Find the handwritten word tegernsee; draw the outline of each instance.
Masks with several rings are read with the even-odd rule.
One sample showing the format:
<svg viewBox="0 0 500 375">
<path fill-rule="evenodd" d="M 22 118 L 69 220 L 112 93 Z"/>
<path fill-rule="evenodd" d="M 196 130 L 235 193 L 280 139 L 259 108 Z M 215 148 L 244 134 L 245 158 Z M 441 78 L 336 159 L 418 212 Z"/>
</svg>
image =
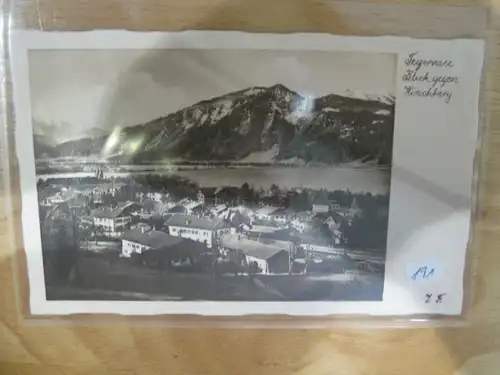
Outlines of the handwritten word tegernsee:
<svg viewBox="0 0 500 375">
<path fill-rule="evenodd" d="M 405 95 L 410 97 L 431 98 L 441 99 L 448 104 L 452 98 L 452 93 L 451 86 L 459 83 L 459 78 L 455 75 L 447 74 L 447 70 L 453 70 L 455 63 L 451 60 L 429 59 L 419 57 L 418 52 L 411 52 L 404 61 L 406 68 L 404 73 L 400 78 L 405 82 L 404 91 Z"/>
<path fill-rule="evenodd" d="M 405 65 L 412 66 L 416 67 L 416 71 L 420 70 L 421 67 L 438 67 L 453 68 L 454 66 L 453 61 L 449 60 L 430 59 L 426 59 L 416 58 L 418 52 L 414 52 L 409 54 L 405 61 Z"/>
</svg>

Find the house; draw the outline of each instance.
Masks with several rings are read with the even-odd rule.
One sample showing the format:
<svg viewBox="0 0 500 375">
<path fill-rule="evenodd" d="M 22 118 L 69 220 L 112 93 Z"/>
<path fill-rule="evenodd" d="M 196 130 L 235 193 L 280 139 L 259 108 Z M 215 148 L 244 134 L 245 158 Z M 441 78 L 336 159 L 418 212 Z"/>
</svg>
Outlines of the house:
<svg viewBox="0 0 500 375">
<path fill-rule="evenodd" d="M 304 233 L 297 236 L 297 241 L 304 250 L 312 251 L 316 251 L 328 253 L 331 253 L 339 251 L 335 247 L 335 239 L 336 237 L 332 234 L 331 236 L 321 235 L 311 235 Z"/>
<path fill-rule="evenodd" d="M 286 246 L 281 246 L 281 244 L 269 243 L 265 243 L 253 240 L 241 235 L 231 234 L 220 239 L 220 246 L 223 251 L 229 253 L 233 252 L 243 254 L 245 263 L 244 266 L 248 267 L 250 273 L 267 274 L 278 274 L 289 273 L 290 267 L 290 254 Z"/>
<path fill-rule="evenodd" d="M 167 209 L 166 213 L 169 214 L 179 213 L 186 214 L 187 212 L 185 206 L 177 204 L 174 205 Z"/>
<path fill-rule="evenodd" d="M 223 204 L 221 204 L 214 207 L 210 210 L 210 214 L 215 217 L 218 217 L 225 212 L 229 210 L 228 209 L 227 205 Z"/>
<path fill-rule="evenodd" d="M 79 194 L 77 195 L 76 195 L 71 199 L 67 202 L 70 208 L 72 208 L 73 212 L 79 216 L 89 214 L 90 210 L 89 205 L 89 198 Z"/>
<path fill-rule="evenodd" d="M 198 201 L 205 205 L 211 205 L 215 203 L 215 196 L 216 188 L 214 187 L 202 187 L 204 188 L 200 188 L 197 194 L 197 197 Z"/>
<path fill-rule="evenodd" d="M 356 197 L 354 197 L 352 202 L 350 206 L 348 207 L 341 207 L 333 209 L 333 213 L 334 212 L 341 217 L 351 220 L 355 218 L 355 217 L 359 217 L 362 213 L 362 211 L 359 207 Z"/>
<path fill-rule="evenodd" d="M 109 194 L 113 196 L 120 191 L 125 184 L 121 183 L 117 183 L 113 181 L 112 182 L 106 183 L 102 183 L 98 186 L 95 188 L 94 192 L 102 195 L 103 194 Z"/>
<path fill-rule="evenodd" d="M 349 208 L 344 208 L 341 208 L 334 210 L 335 213 L 341 217 L 346 218 L 351 218 L 351 219 L 355 217 L 355 212 Z"/>
<path fill-rule="evenodd" d="M 95 185 L 85 184 L 84 185 L 83 183 L 78 185 L 77 189 L 79 193 L 85 196 L 89 196 L 93 194 L 95 189 Z"/>
<path fill-rule="evenodd" d="M 323 221 L 328 227 L 331 231 L 339 229 L 341 225 L 341 219 L 339 218 L 335 215 L 328 215 Z"/>
<path fill-rule="evenodd" d="M 194 215 L 178 214 L 174 214 L 165 221 L 169 234 L 175 236 L 186 238 L 199 242 L 204 243 L 209 247 L 212 247 L 216 239 L 235 231 L 235 228 L 231 227 L 225 220 L 217 219 L 211 219 Z"/>
<path fill-rule="evenodd" d="M 137 229 L 142 231 L 143 233 L 151 231 L 153 228 L 151 225 L 143 222 L 140 222 L 136 224 L 131 226 L 132 229 Z"/>
<path fill-rule="evenodd" d="M 240 196 L 241 193 L 240 188 L 236 187 L 226 186 L 217 189 L 214 194 L 215 196 L 215 204 L 225 203 L 228 204 L 239 204 L 243 203 L 243 199 Z"/>
<path fill-rule="evenodd" d="M 188 204 L 192 202 L 192 200 L 188 198 L 182 198 L 182 199 L 176 202 L 177 207 L 178 206 L 182 206 L 184 207 Z"/>
<path fill-rule="evenodd" d="M 81 208 L 88 205 L 88 198 L 80 194 L 76 194 L 70 199 L 68 201 L 69 206 L 73 208 Z"/>
<path fill-rule="evenodd" d="M 207 253 L 208 248 L 204 245 L 191 240 L 173 236 L 161 231 L 151 231 L 147 232 L 138 228 L 125 233 L 122 238 L 122 257 L 130 257 L 134 254 L 140 254 L 143 263 L 162 267 L 165 266 L 171 266 L 177 262 L 187 261 L 192 265 L 196 257 Z"/>
<path fill-rule="evenodd" d="M 293 217 L 290 222 L 291 227 L 300 233 L 302 233 L 310 230 L 313 228 L 312 221 L 314 216 L 315 215 L 310 212 L 297 212 Z"/>
<path fill-rule="evenodd" d="M 69 190 L 65 188 L 62 189 L 62 190 L 50 196 L 44 197 L 46 198 L 41 199 L 40 205 L 45 206 L 51 206 L 57 204 L 68 202 L 77 197 L 78 195 L 73 190 Z"/>
<path fill-rule="evenodd" d="M 168 198 L 168 194 L 166 194 L 158 192 L 148 192 L 147 194 L 146 192 L 146 197 L 151 200 L 158 202 L 162 202 L 166 199 Z"/>
<path fill-rule="evenodd" d="M 141 212 L 152 213 L 157 211 L 161 203 L 160 203 L 157 201 L 149 198 L 145 198 L 141 203 Z"/>
<path fill-rule="evenodd" d="M 281 241 L 287 242 L 291 244 L 291 242 L 294 238 L 288 228 L 278 228 L 266 226 L 258 225 L 253 225 L 249 230 L 244 233 L 250 238 L 256 238 L 263 241 L 267 241 L 267 240 L 276 242 Z"/>
<path fill-rule="evenodd" d="M 113 209 L 106 207 L 94 210 L 92 215 L 95 226 L 103 229 L 104 234 L 111 237 L 116 237 L 122 234 L 131 222 L 131 213 L 135 211 L 139 205 L 133 202 L 128 202 Z"/>
<path fill-rule="evenodd" d="M 312 210 L 315 213 L 325 213 L 330 211 L 330 203 L 326 198 L 322 197 L 318 197 L 313 201 Z"/>
<path fill-rule="evenodd" d="M 260 197 L 261 204 L 262 203 L 268 206 L 272 206 L 279 205 L 281 202 L 281 197 L 277 195 L 264 195 Z"/>
<path fill-rule="evenodd" d="M 260 208 L 255 211 L 254 217 L 259 220 L 270 221 L 273 213 L 279 209 L 276 207 L 270 206 L 266 206 L 261 208 Z"/>
<path fill-rule="evenodd" d="M 269 213 L 270 220 L 282 225 L 287 224 L 292 217 L 292 212 L 290 212 L 290 210 L 283 208 L 279 208 Z"/>
<path fill-rule="evenodd" d="M 80 193 L 87 196 L 92 196 L 95 203 L 101 203 L 103 195 L 110 195 L 114 197 L 125 185 L 125 184 L 112 181 L 113 182 L 100 183 L 96 186 L 90 185 L 83 185 L 78 188 Z"/>
<path fill-rule="evenodd" d="M 220 215 L 218 217 L 227 221 L 233 227 L 238 227 L 242 225 L 243 224 L 250 224 L 250 219 L 242 213 L 241 212 L 240 210 L 236 209 L 229 209 L 225 211 Z"/>
<path fill-rule="evenodd" d="M 203 208 L 203 204 L 201 202 L 197 201 L 187 203 L 184 207 L 185 208 L 185 212 L 189 215 L 190 215 L 201 212 Z"/>
<path fill-rule="evenodd" d="M 329 231 L 332 235 L 332 240 L 334 245 L 339 245 L 341 242 L 342 233 L 341 232 L 342 222 L 348 222 L 350 221 L 345 219 L 345 218 L 334 213 L 330 213 L 326 214 L 318 214 L 315 216 L 315 220 L 320 223 L 327 226 Z"/>
<path fill-rule="evenodd" d="M 125 232 L 122 237 L 122 256 L 129 257 L 134 253 L 140 254 L 147 250 L 154 249 L 159 249 L 163 247 L 173 246 L 183 242 L 182 238 L 171 236 L 164 232 L 160 231 L 145 231 L 144 228 L 138 228 Z"/>
<path fill-rule="evenodd" d="M 80 219 L 80 223 L 85 226 L 92 226 L 94 222 L 94 218 L 90 216 L 85 215 L 81 215 L 79 219 Z"/>
<path fill-rule="evenodd" d="M 285 225 L 289 223 L 293 216 L 293 212 L 289 211 L 288 209 L 271 206 L 266 206 L 256 210 L 253 217 L 259 221 L 263 221 L 272 222 L 279 225 Z"/>
</svg>

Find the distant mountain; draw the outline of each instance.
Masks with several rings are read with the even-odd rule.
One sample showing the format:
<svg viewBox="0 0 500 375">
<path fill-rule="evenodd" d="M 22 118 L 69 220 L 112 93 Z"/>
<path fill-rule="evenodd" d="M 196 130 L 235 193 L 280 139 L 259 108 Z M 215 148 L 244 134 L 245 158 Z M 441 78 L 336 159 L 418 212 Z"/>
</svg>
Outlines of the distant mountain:
<svg viewBox="0 0 500 375">
<path fill-rule="evenodd" d="M 76 128 L 67 123 L 61 122 L 49 122 L 37 119 L 33 119 L 32 123 L 33 125 L 33 131 L 39 142 L 45 145 L 52 147 L 65 142 L 81 139 L 94 138 L 99 138 L 107 136 L 108 132 L 102 129 L 96 128 L 86 129 Z"/>
<path fill-rule="evenodd" d="M 43 136 L 34 135 L 34 152 L 36 157 L 39 158 L 44 158 L 58 156 L 54 147 L 50 145 L 50 140 L 47 139 Z"/>
<path fill-rule="evenodd" d="M 75 135 L 75 139 L 80 139 L 85 138 L 83 139 L 94 138 L 99 138 L 107 136 L 110 133 L 102 129 L 95 127 L 93 128 L 87 129 L 79 134 Z"/>
<path fill-rule="evenodd" d="M 85 156 L 99 154 L 130 163 L 157 162 L 168 160 L 199 161 L 246 161 L 257 160 L 269 163 L 318 163 L 337 164 L 355 161 L 369 161 L 387 165 L 391 161 L 394 120 L 394 100 L 385 98 L 378 100 L 347 97 L 333 94 L 314 99 L 306 98 L 280 84 L 269 87 L 253 87 L 200 102 L 179 111 L 143 124 L 122 129 L 117 142 L 107 144 L 108 136 L 91 137 L 62 143 L 53 149 L 58 156 Z"/>
</svg>

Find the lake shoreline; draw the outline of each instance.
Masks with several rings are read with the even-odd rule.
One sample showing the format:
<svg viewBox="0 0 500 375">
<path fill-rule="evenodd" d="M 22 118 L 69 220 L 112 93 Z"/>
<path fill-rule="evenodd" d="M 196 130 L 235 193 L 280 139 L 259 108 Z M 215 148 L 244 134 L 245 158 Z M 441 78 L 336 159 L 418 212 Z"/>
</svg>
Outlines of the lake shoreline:
<svg viewBox="0 0 500 375">
<path fill-rule="evenodd" d="M 63 169 L 70 168 L 84 168 L 88 166 L 100 166 L 106 169 L 143 169 L 147 168 L 152 169 L 168 169 L 191 168 L 196 169 L 219 168 L 229 168 L 233 169 L 248 168 L 288 168 L 295 169 L 310 168 L 315 169 L 319 168 L 328 169 L 332 168 L 337 169 L 370 170 L 390 170 L 392 165 L 385 165 L 373 163 L 366 163 L 359 161 L 353 161 L 335 164 L 317 163 L 313 162 L 307 163 L 267 162 L 249 162 L 227 161 L 167 161 L 161 162 L 126 163 L 114 162 L 110 160 L 88 159 L 61 158 L 59 159 L 41 159 L 36 160 L 37 171 L 40 168 L 59 168 Z"/>
<path fill-rule="evenodd" d="M 191 180 L 202 187 L 242 186 L 243 182 L 255 187 L 268 188 L 274 184 L 284 188 L 304 188 L 334 190 L 344 190 L 370 192 L 377 194 L 388 194 L 390 184 L 390 169 L 383 170 L 379 169 L 325 168 L 282 168 L 278 167 L 244 168 L 224 168 L 220 167 L 210 168 L 154 169 L 150 168 L 136 168 L 125 170 L 118 168 L 112 168 L 102 169 L 102 179 L 107 180 L 135 177 L 139 178 L 150 175 L 176 175 Z M 37 181 L 52 179 L 66 179 L 91 178 L 97 176 L 95 169 L 77 172 L 70 171 L 51 173 L 37 173 Z"/>
</svg>

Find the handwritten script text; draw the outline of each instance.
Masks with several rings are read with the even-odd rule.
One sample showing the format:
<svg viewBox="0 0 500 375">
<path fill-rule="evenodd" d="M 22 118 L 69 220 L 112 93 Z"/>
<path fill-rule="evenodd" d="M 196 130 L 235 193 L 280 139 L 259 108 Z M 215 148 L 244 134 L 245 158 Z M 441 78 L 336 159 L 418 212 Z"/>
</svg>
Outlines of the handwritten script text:
<svg viewBox="0 0 500 375">
<path fill-rule="evenodd" d="M 405 82 L 404 91 L 405 95 L 410 97 L 431 98 L 442 99 L 446 104 L 450 103 L 452 96 L 451 86 L 459 83 L 459 78 L 455 75 L 447 74 L 447 70 L 452 70 L 456 64 L 451 60 L 427 59 L 421 58 L 417 52 L 411 52 L 404 61 L 406 68 L 404 73 L 401 78 Z"/>
</svg>

